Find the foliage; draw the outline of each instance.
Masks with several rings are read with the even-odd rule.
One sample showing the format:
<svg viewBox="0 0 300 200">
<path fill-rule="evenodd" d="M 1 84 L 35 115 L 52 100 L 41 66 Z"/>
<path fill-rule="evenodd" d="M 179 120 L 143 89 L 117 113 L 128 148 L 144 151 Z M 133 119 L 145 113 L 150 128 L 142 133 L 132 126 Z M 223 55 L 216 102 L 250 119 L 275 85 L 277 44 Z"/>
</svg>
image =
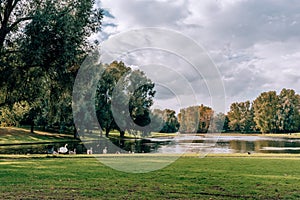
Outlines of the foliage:
<svg viewBox="0 0 300 200">
<path fill-rule="evenodd" d="M 154 115 L 161 118 L 162 122 L 162 127 L 160 131 L 158 132 L 163 133 L 174 133 L 178 131 L 180 126 L 180 125 L 176 116 L 176 112 L 174 110 L 168 109 L 163 110 L 155 109 L 154 108 L 153 113 Z M 152 120 L 151 121 L 152 123 Z"/>
<path fill-rule="evenodd" d="M 0 125 L 3 126 L 15 126 L 19 125 L 19 123 L 30 110 L 30 107 L 28 103 L 26 102 L 19 102 L 17 103 L 13 103 L 15 104 L 11 107 L 6 106 L 0 108 Z"/>
<path fill-rule="evenodd" d="M 277 122 L 279 131 L 284 132 L 294 132 L 300 129 L 300 113 L 299 115 L 300 110 L 300 97 L 297 93 L 296 95 L 294 90 L 286 89 L 282 89 L 278 97 L 279 97 L 279 102 L 277 110 L 277 116 L 278 121 Z"/>
<path fill-rule="evenodd" d="M 247 102 L 232 103 L 230 107 L 230 111 L 228 113 L 229 127 L 231 131 L 244 132 L 251 132 L 255 131 L 255 123 L 253 117 L 253 110 L 251 106 L 250 101 L 245 101 Z"/>
<path fill-rule="evenodd" d="M 293 91 L 295 90 L 283 88 L 278 96 L 275 91 L 263 92 L 252 102 L 252 107 L 250 101 L 242 102 L 238 102 L 231 104 L 230 110 L 227 115 L 229 120 L 229 127 L 231 131 L 243 132 L 247 132 L 260 131 L 263 133 L 277 133 L 282 132 L 286 133 L 300 131 L 300 96 Z"/>
<path fill-rule="evenodd" d="M 96 94 L 95 104 L 98 120 L 101 126 L 106 132 L 107 137 L 111 129 L 118 129 L 122 138 L 126 130 L 130 132 L 140 131 L 143 134 L 149 134 L 150 130 L 142 127 L 147 127 L 151 120 L 151 116 L 150 108 L 153 103 L 153 98 L 155 93 L 154 88 L 154 84 L 146 77 L 144 73 L 139 70 L 133 70 L 130 68 L 125 66 L 123 62 L 115 61 L 108 65 L 104 65 L 105 70 L 100 78 Z"/>
<path fill-rule="evenodd" d="M 35 0 L 5 0 L 0 2 L 0 19 L 1 23 L 0 32 L 0 107 L 5 106 L 12 107 L 15 103 L 22 102 L 27 102 L 31 108 L 29 116 L 31 123 L 34 121 L 46 125 L 55 125 L 64 126 L 65 124 L 72 125 L 71 99 L 74 80 L 79 67 L 88 52 L 95 47 L 88 41 L 90 34 L 100 31 L 102 16 L 102 9 L 94 9 L 94 0 L 64 0 L 60 1 L 44 0 L 39 1 Z"/>
<path fill-rule="evenodd" d="M 193 106 L 183 109 L 181 109 L 179 115 L 178 115 L 180 126 L 180 132 L 193 133 L 197 132 L 200 133 L 205 133 L 208 131 L 214 112 L 212 108 L 205 106 L 202 104 L 199 106 Z"/>
<path fill-rule="evenodd" d="M 211 124 L 211 128 L 212 132 L 225 132 L 229 130 L 229 121 L 228 116 L 223 113 L 217 113 L 217 114 L 213 116 Z"/>
<path fill-rule="evenodd" d="M 255 116 L 254 119 L 256 123 L 258 128 L 264 133 L 272 132 L 276 132 L 277 131 L 276 122 L 277 115 L 276 115 L 278 104 L 279 99 L 278 98 L 275 91 L 268 91 L 270 92 L 265 92 L 255 99 L 253 104 Z"/>
</svg>

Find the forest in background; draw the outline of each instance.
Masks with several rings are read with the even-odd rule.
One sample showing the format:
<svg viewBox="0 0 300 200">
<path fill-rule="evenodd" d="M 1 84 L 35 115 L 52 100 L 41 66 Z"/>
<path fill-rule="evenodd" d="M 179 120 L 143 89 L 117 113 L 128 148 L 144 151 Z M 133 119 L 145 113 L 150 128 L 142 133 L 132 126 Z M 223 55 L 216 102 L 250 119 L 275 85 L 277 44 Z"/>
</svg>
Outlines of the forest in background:
<svg viewBox="0 0 300 200">
<path fill-rule="evenodd" d="M 180 110 L 178 117 L 180 124 L 179 132 L 196 132 L 200 133 L 205 132 L 227 132 L 250 133 L 285 133 L 300 132 L 300 95 L 296 93 L 293 89 L 285 89 L 284 87 L 278 95 L 275 91 L 262 92 L 253 102 L 248 101 L 242 102 L 236 102 L 231 104 L 229 112 L 227 114 L 221 113 L 214 113 L 213 109 L 209 107 L 201 105 L 202 106 L 194 106 Z"/>
</svg>

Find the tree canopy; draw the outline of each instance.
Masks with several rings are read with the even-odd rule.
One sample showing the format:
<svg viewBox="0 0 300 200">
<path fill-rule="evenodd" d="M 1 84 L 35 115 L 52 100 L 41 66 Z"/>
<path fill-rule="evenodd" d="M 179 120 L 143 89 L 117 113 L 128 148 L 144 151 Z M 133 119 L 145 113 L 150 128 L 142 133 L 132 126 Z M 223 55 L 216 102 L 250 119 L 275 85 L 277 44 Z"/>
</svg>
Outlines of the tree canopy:
<svg viewBox="0 0 300 200">
<path fill-rule="evenodd" d="M 40 1 L 34 0 L 5 0 L 0 2 L 0 51 L 1 55 L 0 60 L 0 108 L 13 111 L 13 107 L 21 102 L 27 102 L 30 108 L 28 112 L 25 116 L 32 121 L 46 125 L 56 125 L 72 124 L 71 100 L 72 92 L 72 88 L 77 71 L 86 54 L 93 49 L 93 44 L 88 42 L 90 35 L 100 30 L 102 17 L 102 9 L 94 9 L 94 0 L 64 0 L 60 1 L 44 0 Z"/>
<path fill-rule="evenodd" d="M 120 130 L 120 136 L 124 138 L 125 131 L 134 132 L 139 131 L 143 134 L 149 134 L 149 130 L 142 128 L 151 123 L 151 113 L 150 108 L 153 103 L 153 98 L 155 94 L 154 85 L 151 80 L 147 78 L 143 72 L 139 70 L 133 70 L 125 65 L 123 62 L 114 61 L 110 64 L 103 65 L 105 69 L 99 82 L 96 94 L 96 107 L 97 117 L 101 127 L 105 131 L 107 136 L 112 129 Z"/>
</svg>

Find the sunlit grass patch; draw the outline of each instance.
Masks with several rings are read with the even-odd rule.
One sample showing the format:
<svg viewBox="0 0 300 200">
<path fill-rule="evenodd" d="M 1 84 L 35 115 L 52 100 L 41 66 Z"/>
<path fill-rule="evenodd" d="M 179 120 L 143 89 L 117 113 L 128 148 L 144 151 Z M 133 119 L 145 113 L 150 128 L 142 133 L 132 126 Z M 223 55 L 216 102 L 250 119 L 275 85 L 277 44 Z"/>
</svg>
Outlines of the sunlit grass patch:
<svg viewBox="0 0 300 200">
<path fill-rule="evenodd" d="M 73 140 L 73 136 L 72 135 L 68 135 L 56 133 L 51 133 L 40 131 L 35 131 L 34 133 L 30 133 L 30 130 L 20 128 L 10 127 L 8 128 L 0 128 L 0 145 L 3 144 L 13 144 L 26 143 L 47 142 L 56 142 Z"/>
</svg>

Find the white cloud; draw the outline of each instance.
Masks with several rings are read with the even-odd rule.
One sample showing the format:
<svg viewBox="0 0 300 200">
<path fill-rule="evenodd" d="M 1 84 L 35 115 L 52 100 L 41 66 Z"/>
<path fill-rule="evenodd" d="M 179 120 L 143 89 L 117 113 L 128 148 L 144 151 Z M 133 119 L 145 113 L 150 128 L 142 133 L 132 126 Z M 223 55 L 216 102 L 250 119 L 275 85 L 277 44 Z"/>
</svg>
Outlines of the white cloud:
<svg viewBox="0 0 300 200">
<path fill-rule="evenodd" d="M 121 32 L 135 28 L 152 27 L 158 27 L 172 29 L 180 32 L 190 37 L 200 44 L 204 46 L 218 67 L 224 82 L 229 104 L 233 101 L 252 100 L 264 91 L 271 90 L 279 90 L 284 87 L 294 89 L 300 94 L 299 84 L 300 80 L 299 66 L 300 64 L 300 25 L 300 2 L 296 0 L 262 0 L 260 1 L 248 0 L 147 0 L 101 0 L 101 6 L 109 11 L 114 18 L 110 17 L 105 17 L 104 22 L 103 33 L 101 34 L 102 40 Z M 197 83 L 192 71 L 185 71 L 185 74 L 191 73 L 186 78 L 191 82 Z M 198 95 L 205 99 L 204 93 Z M 161 95 L 166 101 L 167 95 Z M 175 60 L 170 57 L 169 63 Z M 164 74 L 165 78 L 170 78 Z M 148 55 L 150 59 L 152 55 Z M 173 100 L 169 102 L 177 102 Z"/>
</svg>

